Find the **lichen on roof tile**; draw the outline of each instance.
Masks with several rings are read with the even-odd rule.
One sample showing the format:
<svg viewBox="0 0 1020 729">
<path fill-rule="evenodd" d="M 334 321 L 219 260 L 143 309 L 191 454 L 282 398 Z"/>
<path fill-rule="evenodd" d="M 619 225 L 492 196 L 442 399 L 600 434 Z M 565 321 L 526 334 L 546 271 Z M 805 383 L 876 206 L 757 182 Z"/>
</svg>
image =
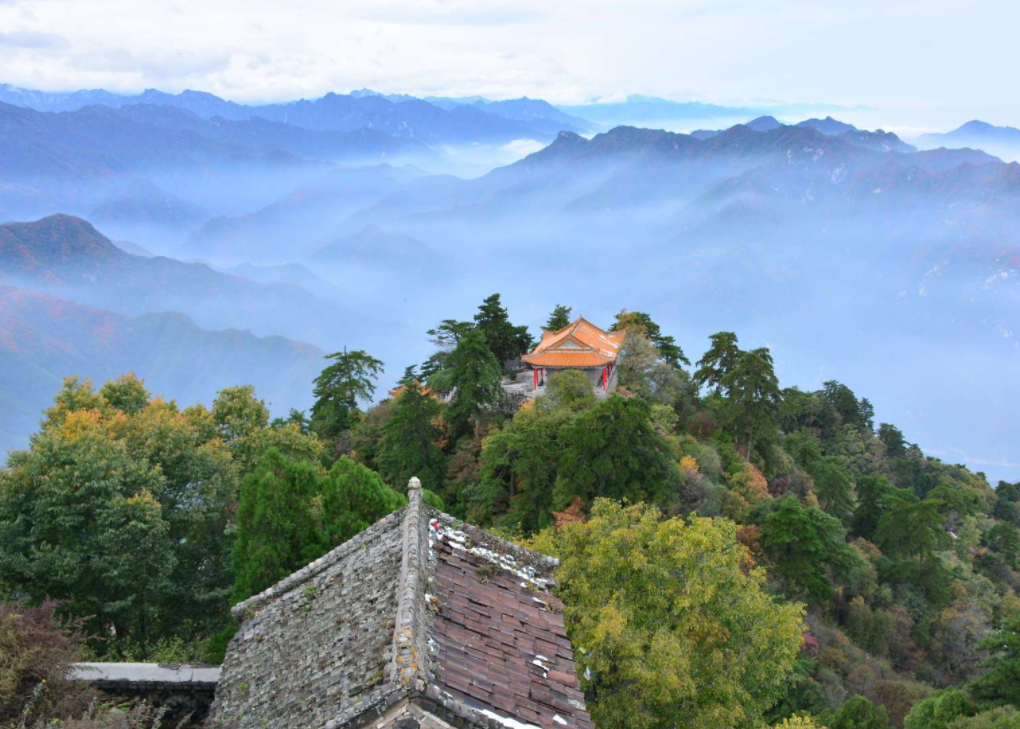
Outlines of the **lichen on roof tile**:
<svg viewBox="0 0 1020 729">
<path fill-rule="evenodd" d="M 409 505 L 237 608 L 240 629 L 229 647 L 213 709 L 215 724 L 230 729 L 347 729 L 412 725 L 424 715 L 437 717 L 428 726 L 575 728 L 591 729 L 563 622 L 562 604 L 550 592 L 556 560 L 517 546 L 423 505 L 420 486 L 415 478 L 409 486 Z"/>
</svg>

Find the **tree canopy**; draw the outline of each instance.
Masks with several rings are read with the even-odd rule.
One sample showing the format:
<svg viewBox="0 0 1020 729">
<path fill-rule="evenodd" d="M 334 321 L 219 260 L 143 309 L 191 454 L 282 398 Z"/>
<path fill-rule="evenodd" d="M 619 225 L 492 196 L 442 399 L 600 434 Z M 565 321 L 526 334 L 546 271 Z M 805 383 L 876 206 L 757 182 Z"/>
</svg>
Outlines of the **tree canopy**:
<svg viewBox="0 0 1020 729">
<path fill-rule="evenodd" d="M 562 560 L 558 573 L 570 634 L 578 650 L 575 656 L 589 699 L 588 706 L 598 727 L 648 729 L 663 727 L 711 729 L 755 724 L 782 693 L 801 644 L 801 606 L 777 603 L 764 591 L 765 573 L 751 564 L 736 540 L 736 527 L 732 522 L 702 518 L 664 519 L 655 508 L 639 505 L 624 507 L 607 500 L 595 501 L 589 519 L 537 534 L 531 545 Z"/>
</svg>

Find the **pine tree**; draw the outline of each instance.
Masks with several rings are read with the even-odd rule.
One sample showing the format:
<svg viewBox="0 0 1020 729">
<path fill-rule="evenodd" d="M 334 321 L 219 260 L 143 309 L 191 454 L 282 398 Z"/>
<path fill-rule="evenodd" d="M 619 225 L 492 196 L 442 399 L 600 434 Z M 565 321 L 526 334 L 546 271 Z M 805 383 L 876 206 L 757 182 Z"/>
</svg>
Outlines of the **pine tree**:
<svg viewBox="0 0 1020 729">
<path fill-rule="evenodd" d="M 896 459 L 904 457 L 907 452 L 907 444 L 902 432 L 896 426 L 886 423 L 880 423 L 878 430 L 878 436 L 884 445 L 889 458 Z"/>
<path fill-rule="evenodd" d="M 749 459 L 756 445 L 771 441 L 777 432 L 776 422 L 781 395 L 770 352 L 765 348 L 758 348 L 741 354 L 733 365 L 719 382 L 728 394 L 727 417 L 728 425 L 741 443 L 746 444 Z"/>
<path fill-rule="evenodd" d="M 698 387 L 707 386 L 717 394 L 721 394 L 725 388 L 724 381 L 739 359 L 741 351 L 737 345 L 737 335 L 732 332 L 718 332 L 710 337 L 711 345 L 709 349 L 697 363 L 698 367 L 694 375 L 694 380 Z"/>
<path fill-rule="evenodd" d="M 778 500 L 766 502 L 756 509 L 754 519 L 761 528 L 763 550 L 775 565 L 777 573 L 782 576 L 792 596 L 803 596 L 815 603 L 823 604 L 832 598 L 835 593 L 833 583 L 845 578 L 861 560 L 845 541 L 845 531 L 838 520 L 815 507 L 804 507 L 791 495 Z"/>
<path fill-rule="evenodd" d="M 506 362 L 514 359 L 531 350 L 534 340 L 528 332 L 526 326 L 515 326 L 510 322 L 507 310 L 502 305 L 499 293 L 490 296 L 484 300 L 475 317 L 475 327 L 484 334 L 486 343 L 501 367 Z"/>
<path fill-rule="evenodd" d="M 474 323 L 449 319 L 445 319 L 435 328 L 427 331 L 430 340 L 437 349 L 421 366 L 421 380 L 431 382 L 434 376 L 442 372 L 446 367 L 448 357 L 455 348 L 464 334 L 475 328 Z M 446 387 L 438 387 L 442 390 L 446 390 Z"/>
<path fill-rule="evenodd" d="M 349 351 L 345 350 L 326 355 L 326 359 L 333 360 L 314 381 L 314 393 L 316 400 L 312 409 L 312 429 L 323 438 L 332 439 L 353 425 L 360 401 L 370 400 L 375 393 L 375 380 L 382 371 L 383 363 L 362 350 Z"/>
<path fill-rule="evenodd" d="M 447 409 L 447 417 L 453 436 L 458 437 L 468 432 L 471 423 L 479 420 L 487 406 L 495 403 L 500 394 L 502 374 L 500 364 L 487 345 L 483 333 L 478 329 L 464 335 L 448 360 L 449 382 L 455 393 Z"/>
<path fill-rule="evenodd" d="M 442 413 L 442 405 L 430 394 L 425 394 L 417 378 L 413 367 L 408 367 L 402 382 L 404 390 L 394 403 L 391 416 L 382 429 L 383 434 L 377 451 L 376 460 L 382 474 L 388 483 L 395 488 L 402 491 L 411 477 L 416 476 L 431 489 L 439 489 L 445 470 L 445 457 L 436 443 L 443 434 L 437 422 Z"/>
<path fill-rule="evenodd" d="M 544 328 L 547 331 L 557 331 L 566 327 L 571 323 L 570 316 L 573 308 L 561 304 L 557 304 L 548 319 Z"/>
</svg>

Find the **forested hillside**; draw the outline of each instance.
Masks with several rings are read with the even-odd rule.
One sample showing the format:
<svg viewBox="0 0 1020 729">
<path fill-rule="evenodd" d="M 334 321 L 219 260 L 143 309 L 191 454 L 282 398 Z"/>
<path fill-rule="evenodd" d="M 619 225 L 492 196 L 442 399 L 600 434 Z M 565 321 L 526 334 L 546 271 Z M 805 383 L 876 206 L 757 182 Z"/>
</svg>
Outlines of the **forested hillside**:
<svg viewBox="0 0 1020 729">
<path fill-rule="evenodd" d="M 894 424 L 876 422 L 870 400 L 835 380 L 812 392 L 779 383 L 768 348 L 744 349 L 736 332 L 718 332 L 699 353 L 687 352 L 646 313 L 620 311 L 613 328 L 624 333 L 617 392 L 599 399 L 582 373 L 566 371 L 550 376 L 545 394 L 523 406 L 501 387 L 505 363 L 533 346 L 532 333 L 513 322 L 496 294 L 468 318 L 443 320 L 428 332 L 436 353 L 405 373 L 396 395 L 373 405 L 383 363 L 361 349 L 336 351 L 314 383 L 314 408 L 270 422 L 267 408 L 250 386 L 224 389 L 209 408 L 155 400 L 133 375 L 95 387 L 78 379 L 66 381 L 27 450 L 12 453 L 0 475 L 0 594 L 12 614 L 54 599 L 58 618 L 76 621 L 83 642 L 78 650 L 105 660 L 218 660 L 232 632 L 228 608 L 323 554 L 402 504 L 406 482 L 416 474 L 429 490 L 429 502 L 452 514 L 559 557 L 559 588 L 591 714 L 601 728 L 829 727 L 833 729 L 1014 729 L 1020 725 L 1020 484 L 989 485 L 983 474 L 924 455 Z M 32 709 L 33 676 L 12 671 L 29 727 L 70 709 Z M 557 330 L 570 320 L 570 307 L 557 305 L 546 327 Z"/>
</svg>

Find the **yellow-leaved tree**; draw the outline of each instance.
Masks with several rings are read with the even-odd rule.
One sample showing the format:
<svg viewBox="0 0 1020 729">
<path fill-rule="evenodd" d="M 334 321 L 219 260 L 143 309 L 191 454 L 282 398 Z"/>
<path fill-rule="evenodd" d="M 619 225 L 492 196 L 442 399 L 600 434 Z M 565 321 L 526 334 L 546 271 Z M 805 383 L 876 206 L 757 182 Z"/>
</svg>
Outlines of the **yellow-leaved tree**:
<svg viewBox="0 0 1020 729">
<path fill-rule="evenodd" d="M 594 503 L 589 520 L 539 532 L 530 542 L 530 546 L 562 560 L 557 575 L 576 658 L 593 719 L 601 729 L 719 729 L 758 724 L 783 691 L 802 642 L 802 606 L 777 602 L 764 591 L 765 573 L 753 565 L 747 551 L 736 539 L 737 525 L 725 519 L 693 518 L 664 518 L 657 509 L 643 504 L 624 506 L 601 498 Z"/>
<path fill-rule="evenodd" d="M 788 719 L 784 719 L 781 724 L 776 724 L 772 729 L 826 729 L 826 727 L 816 723 L 809 717 L 795 716 Z"/>
</svg>

